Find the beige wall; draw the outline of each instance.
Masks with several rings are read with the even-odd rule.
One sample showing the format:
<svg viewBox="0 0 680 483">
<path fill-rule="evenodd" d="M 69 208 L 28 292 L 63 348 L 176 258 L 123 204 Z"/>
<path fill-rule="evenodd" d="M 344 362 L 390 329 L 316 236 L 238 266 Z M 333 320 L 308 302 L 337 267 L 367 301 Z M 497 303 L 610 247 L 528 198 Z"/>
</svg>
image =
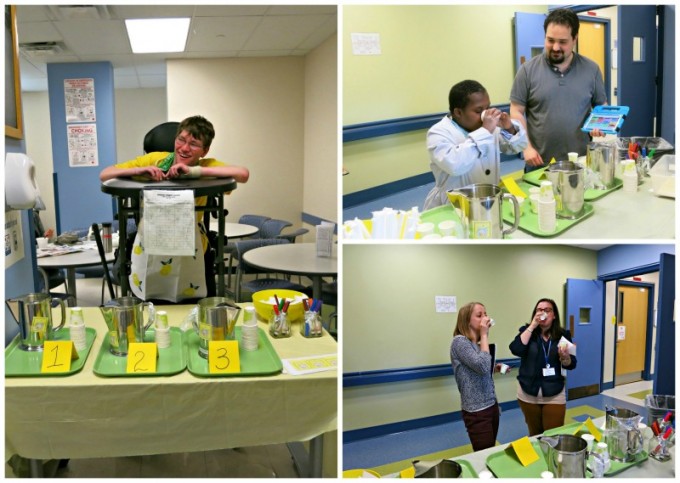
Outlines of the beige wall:
<svg viewBox="0 0 680 483">
<path fill-rule="evenodd" d="M 481 301 L 496 322 L 489 338 L 497 344 L 498 358 L 512 358 L 508 346 L 520 326 L 526 323 L 537 300 L 542 297 L 554 298 L 561 310 L 564 305 L 563 288 L 566 278 L 597 278 L 597 252 L 579 248 L 554 245 L 514 245 L 511 251 L 507 246 L 451 245 L 345 245 L 343 249 L 343 300 L 353 301 L 343 306 L 343 373 L 444 364 L 450 364 L 449 349 L 457 313 L 435 313 L 435 295 L 455 295 L 459 307 L 470 301 Z M 343 431 L 432 416 L 460 410 L 460 398 L 453 376 L 343 389 Z M 508 376 L 495 376 L 497 395 L 500 402 L 516 400 L 516 373 Z"/>
</svg>

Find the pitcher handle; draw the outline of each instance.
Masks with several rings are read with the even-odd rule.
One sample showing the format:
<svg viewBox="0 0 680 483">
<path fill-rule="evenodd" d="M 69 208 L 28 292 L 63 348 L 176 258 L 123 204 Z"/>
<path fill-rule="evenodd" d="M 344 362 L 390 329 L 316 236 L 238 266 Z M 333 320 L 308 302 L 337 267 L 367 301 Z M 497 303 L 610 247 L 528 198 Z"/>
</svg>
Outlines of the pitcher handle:
<svg viewBox="0 0 680 483">
<path fill-rule="evenodd" d="M 510 234 L 516 230 L 518 226 L 521 212 L 520 211 L 519 204 L 515 196 L 509 193 L 505 193 L 503 196 L 504 199 L 510 199 L 513 204 L 514 218 L 513 225 L 508 229 L 502 232 L 503 237 Z"/>
<path fill-rule="evenodd" d="M 644 448 L 643 449 L 644 443 L 644 439 L 642 433 L 639 429 L 635 428 L 634 431 L 636 434 L 636 438 L 638 443 L 637 445 L 637 449 L 633 452 L 631 452 L 629 448 L 629 454 L 634 455 L 636 455 L 640 453 Z"/>
<path fill-rule="evenodd" d="M 60 306 L 61 310 L 61 322 L 59 326 L 55 327 L 53 327 L 52 331 L 57 331 L 63 328 L 65 324 L 66 320 L 66 315 L 65 304 L 63 300 L 59 298 L 53 297 L 51 300 L 51 302 L 57 301 Z"/>
<path fill-rule="evenodd" d="M 144 327 L 144 332 L 145 332 L 153 325 L 155 321 L 155 317 L 156 313 L 155 308 L 152 302 L 144 302 L 144 304 L 147 308 L 148 312 L 148 322 Z"/>
</svg>

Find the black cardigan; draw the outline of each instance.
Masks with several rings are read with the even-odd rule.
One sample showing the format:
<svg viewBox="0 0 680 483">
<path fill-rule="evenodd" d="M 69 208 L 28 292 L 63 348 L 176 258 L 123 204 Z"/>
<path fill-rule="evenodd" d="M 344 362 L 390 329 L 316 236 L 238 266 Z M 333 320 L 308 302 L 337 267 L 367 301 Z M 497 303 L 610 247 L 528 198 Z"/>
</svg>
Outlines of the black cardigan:
<svg viewBox="0 0 680 483">
<path fill-rule="evenodd" d="M 523 391 L 531 396 L 537 396 L 540 387 L 542 396 L 548 397 L 556 395 L 564 388 L 565 378 L 561 373 L 562 366 L 560 362 L 557 347 L 559 340 L 553 340 L 548 357 L 548 361 L 555 370 L 555 375 L 546 377 L 543 376 L 543 368 L 545 368 L 545 358 L 544 351 L 541 345 L 543 341 L 538 332 L 533 333 L 527 345 L 522 344 L 520 336 L 529 326 L 522 326 L 518 334 L 508 347 L 512 354 L 521 358 L 519 373 L 517 378 Z M 577 361 L 575 356 L 570 355 L 572 365 L 563 368 L 569 370 L 576 368 Z M 562 329 L 560 336 L 564 336 L 567 340 L 572 341 L 570 331 Z"/>
</svg>

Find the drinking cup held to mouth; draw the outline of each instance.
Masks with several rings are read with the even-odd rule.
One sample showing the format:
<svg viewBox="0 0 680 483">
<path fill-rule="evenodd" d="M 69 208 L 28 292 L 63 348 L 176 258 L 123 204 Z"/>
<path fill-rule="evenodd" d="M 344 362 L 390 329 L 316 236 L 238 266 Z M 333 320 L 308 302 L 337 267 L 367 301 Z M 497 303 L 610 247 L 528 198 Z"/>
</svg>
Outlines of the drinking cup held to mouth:
<svg viewBox="0 0 680 483">
<path fill-rule="evenodd" d="M 506 364 L 502 363 L 501 362 L 500 372 L 501 374 L 505 374 L 510 370 L 510 366 Z"/>
</svg>

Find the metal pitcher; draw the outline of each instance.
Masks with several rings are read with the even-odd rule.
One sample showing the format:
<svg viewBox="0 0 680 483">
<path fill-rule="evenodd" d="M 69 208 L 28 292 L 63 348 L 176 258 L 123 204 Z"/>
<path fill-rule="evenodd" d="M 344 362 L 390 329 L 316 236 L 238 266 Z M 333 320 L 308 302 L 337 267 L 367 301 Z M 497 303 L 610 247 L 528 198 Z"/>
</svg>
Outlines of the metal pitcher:
<svg viewBox="0 0 680 483">
<path fill-rule="evenodd" d="M 198 351 L 200 356 L 207 359 L 208 355 L 209 341 L 232 340 L 235 338 L 234 329 L 240 313 L 242 309 L 224 297 L 209 297 L 200 300 L 197 305 L 198 311 L 197 317 L 192 322 L 194 329 L 199 337 L 199 346 Z"/>
<path fill-rule="evenodd" d="M 581 164 L 568 161 L 561 161 L 550 164 L 544 171 L 549 180 L 553 183 L 557 207 L 557 215 L 559 218 L 572 219 L 578 218 L 583 214 L 584 208 L 584 168 Z"/>
<path fill-rule="evenodd" d="M 415 478 L 457 478 L 461 477 L 462 471 L 461 465 L 455 461 L 443 459 L 442 460 L 428 461 L 424 461 L 416 460 L 412 462 L 415 472 Z"/>
<path fill-rule="evenodd" d="M 29 294 L 6 300 L 6 305 L 19 326 L 21 341 L 19 345 L 20 349 L 27 351 L 43 351 L 44 340 L 50 340 L 53 332 L 60 330 L 64 325 L 66 319 L 65 306 L 64 301 L 58 298 L 52 298 L 49 294 L 43 293 L 29 293 Z M 54 301 L 58 302 L 61 309 L 61 321 L 60 325 L 53 329 L 51 304 Z"/>
<path fill-rule="evenodd" d="M 447 195 L 449 200 L 460 217 L 466 238 L 477 239 L 499 239 L 515 231 L 519 225 L 520 209 L 517 199 L 513 195 L 503 192 L 500 187 L 490 184 L 474 184 L 465 187 L 448 191 Z M 513 203 L 514 217 L 513 225 L 508 230 L 503 230 L 503 212 L 502 199 L 509 199 Z"/>
<path fill-rule="evenodd" d="M 639 414 L 629 409 L 613 407 L 614 408 L 606 407 L 606 413 L 605 438 L 611 458 L 618 461 L 629 462 L 634 461 L 636 456 L 644 449 L 644 442 L 642 433 L 639 429 L 638 424 L 644 419 Z"/>
<path fill-rule="evenodd" d="M 599 178 L 603 185 L 608 189 L 615 186 L 615 170 L 618 159 L 618 150 L 617 145 L 613 143 L 595 142 L 590 142 L 587 147 L 587 166 L 594 172 L 599 174 Z"/>
<path fill-rule="evenodd" d="M 587 442 L 580 437 L 571 435 L 557 435 L 552 437 L 544 436 L 539 438 L 539 442 L 547 462 L 548 470 L 552 472 L 556 478 L 586 478 L 586 466 L 588 457 Z M 604 466 L 603 458 L 596 453 L 591 453 L 592 457 L 600 460 Z"/>
<path fill-rule="evenodd" d="M 130 341 L 131 342 L 144 342 L 144 335 L 154 322 L 155 318 L 155 311 L 151 302 L 145 302 L 133 296 L 127 296 L 110 300 L 110 301 L 100 307 L 103 316 L 109 331 L 110 352 L 117 356 L 127 356 Z M 148 306 L 148 324 L 144 324 L 143 308 Z"/>
</svg>

